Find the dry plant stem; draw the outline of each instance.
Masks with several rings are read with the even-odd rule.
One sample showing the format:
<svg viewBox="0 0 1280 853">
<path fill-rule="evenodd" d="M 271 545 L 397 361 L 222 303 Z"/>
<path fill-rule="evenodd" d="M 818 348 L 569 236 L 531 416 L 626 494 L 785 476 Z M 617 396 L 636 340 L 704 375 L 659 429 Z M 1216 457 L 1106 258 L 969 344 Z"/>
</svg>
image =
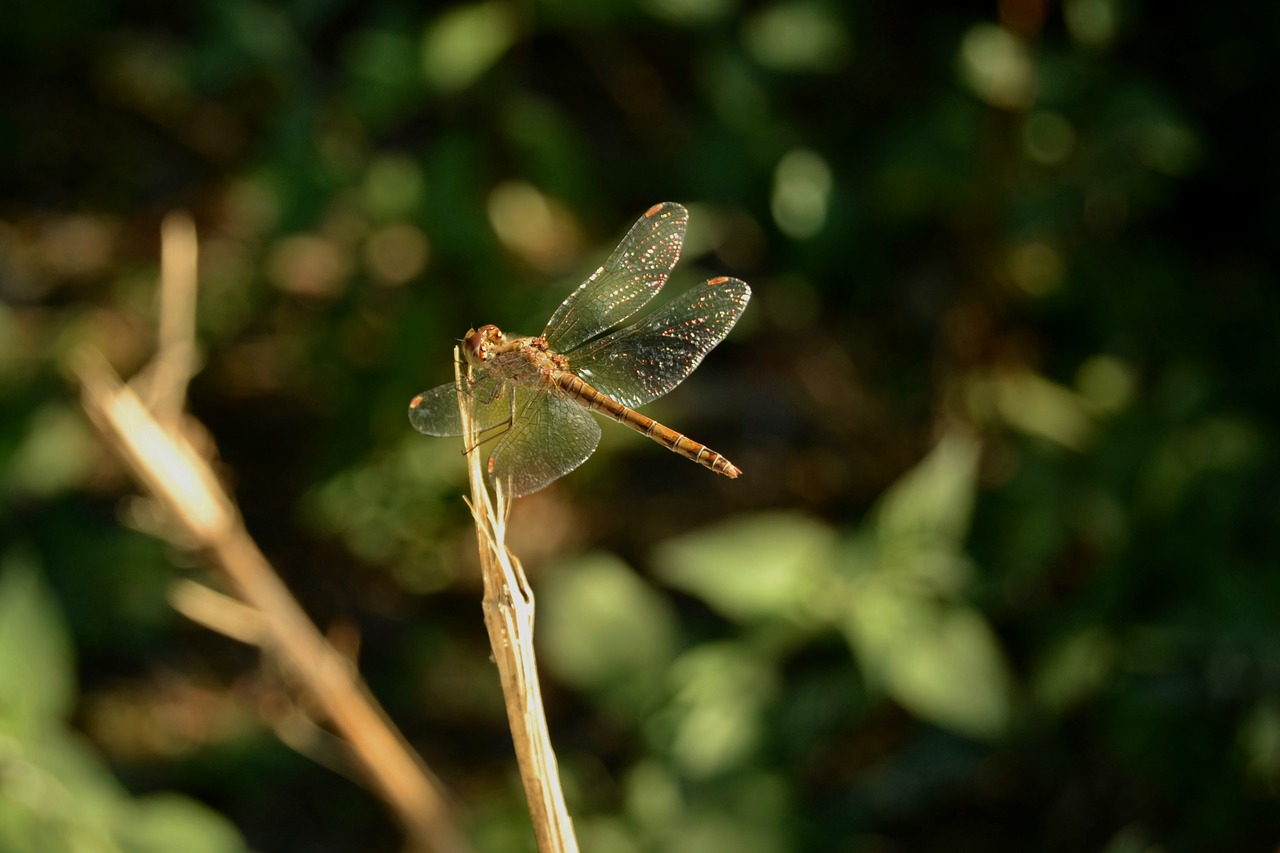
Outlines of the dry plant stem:
<svg viewBox="0 0 1280 853">
<path fill-rule="evenodd" d="M 157 353 L 150 366 L 145 399 L 158 421 L 169 430 L 178 426 L 185 404 L 186 389 L 195 366 L 195 334 L 198 257 L 198 244 L 195 224 L 188 213 L 174 212 L 166 216 L 162 223 L 160 316 Z"/>
<path fill-rule="evenodd" d="M 260 612 L 236 599 L 188 579 L 173 582 L 169 588 L 167 598 L 173 608 L 192 621 L 218 633 L 246 644 L 260 646 L 264 644 L 268 635 Z"/>
<path fill-rule="evenodd" d="M 578 851 L 573 825 L 565 803 L 541 697 L 533 644 L 534 598 L 519 560 L 505 547 L 505 524 L 509 507 L 499 485 L 492 498 L 486 484 L 478 433 L 474 429 L 469 395 L 459 392 L 459 404 L 468 457 L 472 512 L 475 521 L 484 588 L 483 612 L 503 690 L 516 756 L 540 852 Z M 462 389 L 461 356 L 455 349 L 455 380 Z"/>
<path fill-rule="evenodd" d="M 163 221 L 159 344 L 156 356 L 127 387 L 98 353 L 86 353 L 75 366 L 81 381 L 83 405 L 101 432 L 190 539 L 182 544 L 201 548 L 226 573 L 244 600 L 241 604 L 200 586 L 180 587 L 174 605 L 236 638 L 258 644 L 292 674 L 342 735 L 368 781 L 391 808 L 404 829 L 410 850 L 463 853 L 470 849 L 459 832 L 440 786 L 383 712 L 349 663 L 320 635 L 250 537 L 234 505 L 217 480 L 207 460 L 187 441 L 183 414 L 187 384 L 194 370 L 197 273 L 197 237 L 194 223 L 186 213 L 174 213 Z"/>
<path fill-rule="evenodd" d="M 304 686 L 351 747 L 373 788 L 389 803 L 405 831 L 412 849 L 456 853 L 468 850 L 438 784 L 391 723 L 348 662 L 329 645 L 297 603 L 249 535 L 229 497 L 223 492 L 209 466 L 179 434 L 166 431 L 134 392 L 122 383 L 100 357 L 86 357 L 78 367 L 84 406 L 107 440 L 119 451 L 139 479 L 183 527 L 210 559 L 227 573 L 245 603 L 261 614 L 262 642 Z"/>
</svg>

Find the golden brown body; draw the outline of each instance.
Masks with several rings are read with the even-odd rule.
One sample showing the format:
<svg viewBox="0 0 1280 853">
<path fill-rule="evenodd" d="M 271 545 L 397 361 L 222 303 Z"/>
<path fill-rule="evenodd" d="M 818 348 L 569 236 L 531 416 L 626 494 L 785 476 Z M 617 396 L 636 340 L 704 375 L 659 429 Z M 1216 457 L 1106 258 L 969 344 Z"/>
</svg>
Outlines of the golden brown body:
<svg viewBox="0 0 1280 853">
<path fill-rule="evenodd" d="M 463 352 L 475 353 L 476 361 L 492 368 L 500 366 L 510 377 L 523 377 L 525 382 L 550 383 L 563 394 L 589 410 L 599 412 L 653 440 L 666 448 L 719 474 L 735 479 L 743 472 L 723 455 L 604 394 L 570 371 L 567 359 L 548 350 L 545 339 L 532 337 L 508 339 L 495 326 L 485 326 L 467 336 Z"/>
</svg>

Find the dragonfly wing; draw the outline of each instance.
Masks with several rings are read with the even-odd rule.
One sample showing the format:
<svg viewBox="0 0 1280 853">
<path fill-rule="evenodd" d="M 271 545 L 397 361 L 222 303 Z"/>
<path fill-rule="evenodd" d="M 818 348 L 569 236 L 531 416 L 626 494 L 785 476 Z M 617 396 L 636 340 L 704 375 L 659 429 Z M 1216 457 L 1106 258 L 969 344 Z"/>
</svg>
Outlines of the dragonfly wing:
<svg viewBox="0 0 1280 853">
<path fill-rule="evenodd" d="M 650 301 L 662 288 L 678 259 L 687 227 L 688 212 L 681 204 L 669 202 L 654 206 L 636 222 L 604 264 L 566 298 L 550 319 L 542 335 L 554 351 L 563 352 L 578 346 L 628 318 Z"/>
<path fill-rule="evenodd" d="M 567 355 L 571 371 L 602 392 L 629 407 L 641 406 L 667 393 L 688 377 L 709 351 L 725 338 L 744 311 L 752 292 L 747 284 L 735 278 L 721 277 L 707 281 L 668 303 L 648 318 L 594 341 Z"/>
<path fill-rule="evenodd" d="M 594 452 L 601 435 L 599 424 L 586 409 L 573 401 L 547 389 L 534 390 L 516 387 L 517 414 L 512 428 L 500 437 L 489 461 L 491 476 L 496 483 L 501 483 L 511 496 L 521 496 L 535 492 L 578 467 Z"/>
<path fill-rule="evenodd" d="M 430 389 L 414 397 L 409 406 L 409 419 L 414 428 L 424 434 L 435 436 L 458 436 L 462 434 L 461 422 L 458 408 L 458 392 L 453 382 Z M 511 416 L 511 403 L 504 391 L 504 383 L 497 377 L 491 374 L 482 374 L 473 378 L 468 391 L 473 399 L 473 419 L 478 430 L 485 430 L 508 421 Z"/>
</svg>

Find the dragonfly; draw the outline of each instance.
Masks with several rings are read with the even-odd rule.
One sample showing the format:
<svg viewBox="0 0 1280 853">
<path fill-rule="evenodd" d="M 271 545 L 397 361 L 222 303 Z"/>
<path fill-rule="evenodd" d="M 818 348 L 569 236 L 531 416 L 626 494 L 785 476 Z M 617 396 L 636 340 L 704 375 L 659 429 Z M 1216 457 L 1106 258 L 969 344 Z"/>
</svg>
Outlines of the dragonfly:
<svg viewBox="0 0 1280 853">
<path fill-rule="evenodd" d="M 752 292 L 740 279 L 723 276 L 709 279 L 636 322 L 622 326 L 662 290 L 679 257 L 688 224 L 688 211 L 678 203 L 655 204 L 636 222 L 605 262 L 564 300 L 538 337 L 510 337 L 492 324 L 469 330 L 460 347 L 467 366 L 460 390 L 471 397 L 475 429 L 499 432 L 486 466 L 491 479 L 502 484 L 508 496 L 523 496 L 538 491 L 583 464 L 596 449 L 602 432 L 592 412 L 607 416 L 714 472 L 735 479 L 743 472 L 723 455 L 634 410 L 679 386 L 728 333 L 743 313 Z M 434 436 L 460 436 L 463 431 L 458 409 L 458 387 L 450 382 L 416 395 L 409 404 L 409 420 L 419 432 Z"/>
</svg>

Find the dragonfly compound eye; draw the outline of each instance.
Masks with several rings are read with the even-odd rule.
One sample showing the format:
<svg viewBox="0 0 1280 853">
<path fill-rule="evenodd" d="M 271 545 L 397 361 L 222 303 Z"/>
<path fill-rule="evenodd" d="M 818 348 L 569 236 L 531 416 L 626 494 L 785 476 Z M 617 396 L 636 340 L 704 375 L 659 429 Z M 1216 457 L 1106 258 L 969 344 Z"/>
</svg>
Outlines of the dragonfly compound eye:
<svg viewBox="0 0 1280 853">
<path fill-rule="evenodd" d="M 476 330 L 474 329 L 468 332 L 464 339 L 462 348 L 464 356 L 469 364 L 474 367 L 480 366 L 484 362 L 492 348 L 503 343 L 505 339 L 503 334 L 495 325 L 487 324 Z"/>
</svg>

